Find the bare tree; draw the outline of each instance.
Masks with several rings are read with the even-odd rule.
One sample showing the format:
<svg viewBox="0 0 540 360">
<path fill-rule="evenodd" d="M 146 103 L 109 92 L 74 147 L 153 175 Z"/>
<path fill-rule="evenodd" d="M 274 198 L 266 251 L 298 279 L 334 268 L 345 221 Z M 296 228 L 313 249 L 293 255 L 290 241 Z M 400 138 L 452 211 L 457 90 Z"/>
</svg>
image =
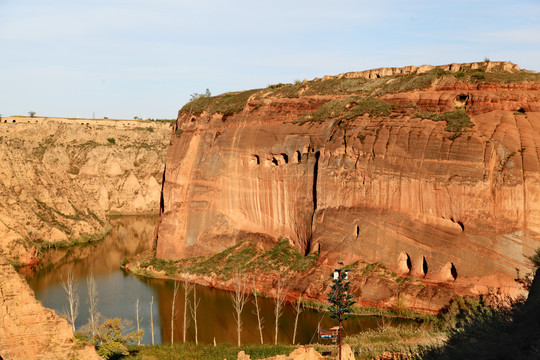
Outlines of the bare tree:
<svg viewBox="0 0 540 360">
<path fill-rule="evenodd" d="M 293 345 L 295 344 L 297 328 L 299 315 L 303 310 L 303 306 L 302 297 L 299 297 L 296 302 L 294 307 L 295 315 L 295 321 L 293 335 L 293 339 L 292 341 Z"/>
<path fill-rule="evenodd" d="M 193 289 L 194 285 L 189 283 L 188 279 L 184 277 L 184 303 L 183 324 L 183 341 L 185 344 L 186 340 L 186 336 L 187 330 L 189 326 L 189 319 L 187 315 L 188 311 L 188 309 L 190 306 L 189 295 Z"/>
<path fill-rule="evenodd" d="M 154 333 L 153 316 L 153 302 L 154 300 L 153 295 L 150 304 L 150 308 L 151 326 L 151 331 L 152 345 L 154 345 Z"/>
<path fill-rule="evenodd" d="M 179 280 L 175 280 L 174 285 L 173 295 L 172 304 L 171 323 L 171 347 L 174 343 L 174 319 L 176 314 L 175 307 L 176 299 L 180 284 Z"/>
<path fill-rule="evenodd" d="M 73 331 L 75 331 L 75 321 L 78 315 L 79 298 L 76 292 L 75 281 L 74 277 L 73 270 L 69 270 L 66 282 L 62 277 L 61 284 L 67 294 L 69 305 L 69 309 L 63 309 L 67 313 L 68 321 L 71 323 Z"/>
<path fill-rule="evenodd" d="M 233 314 L 237 325 L 237 346 L 240 347 L 241 343 L 241 339 L 242 323 L 241 314 L 246 303 L 248 299 L 246 290 L 247 286 L 246 280 L 242 278 L 242 274 L 237 269 L 233 273 L 233 282 L 234 292 L 231 292 L 232 303 L 235 310 Z"/>
<path fill-rule="evenodd" d="M 192 317 L 194 321 L 195 337 L 195 342 L 197 346 L 198 344 L 198 332 L 197 313 L 197 309 L 201 300 L 197 298 L 196 288 L 197 287 L 193 286 L 193 303 L 191 304 L 190 305 Z"/>
<path fill-rule="evenodd" d="M 36 113 L 35 111 L 31 111 L 29 112 L 28 112 L 30 116 L 30 117 L 34 117 Z"/>
<path fill-rule="evenodd" d="M 139 298 L 137 298 L 136 303 L 136 316 L 137 328 L 137 332 L 141 331 L 140 330 L 139 313 Z M 138 341 L 138 345 L 140 345 L 140 343 L 141 339 L 139 337 Z"/>
<path fill-rule="evenodd" d="M 258 327 L 259 331 L 261 344 L 264 344 L 263 335 L 262 329 L 263 329 L 264 318 L 261 316 L 260 312 L 260 308 L 258 302 L 258 293 L 255 286 L 255 279 L 253 279 L 253 288 L 252 290 L 254 297 L 253 301 L 255 308 L 254 314 L 257 316 L 258 323 Z"/>
<path fill-rule="evenodd" d="M 96 332 L 96 311 L 98 299 L 98 293 L 96 284 L 94 276 L 92 272 L 87 276 L 87 282 L 89 302 L 89 306 L 90 324 L 93 337 Z"/>
<path fill-rule="evenodd" d="M 277 345 L 279 319 L 282 314 L 283 306 L 286 294 L 287 294 L 287 290 L 280 276 L 278 276 L 277 282 L 276 293 L 274 299 L 275 305 L 274 309 L 275 321 L 275 333 L 274 344 Z"/>
</svg>

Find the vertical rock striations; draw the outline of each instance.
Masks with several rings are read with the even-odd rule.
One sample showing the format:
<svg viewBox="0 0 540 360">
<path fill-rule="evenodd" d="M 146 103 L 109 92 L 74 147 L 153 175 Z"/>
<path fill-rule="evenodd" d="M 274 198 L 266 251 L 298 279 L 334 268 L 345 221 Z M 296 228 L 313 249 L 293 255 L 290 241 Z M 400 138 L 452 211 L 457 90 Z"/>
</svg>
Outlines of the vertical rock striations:
<svg viewBox="0 0 540 360">
<path fill-rule="evenodd" d="M 480 292 L 496 289 L 513 293 L 515 270 L 526 268 L 525 257 L 540 245 L 540 76 L 508 63 L 476 63 L 406 69 L 402 71 L 382 69 L 359 73 L 352 73 L 291 85 L 278 85 L 263 89 L 199 99 L 186 105 L 180 112 L 167 154 L 162 194 L 161 220 L 157 230 L 157 256 L 168 260 L 219 251 L 239 241 L 245 233 L 263 233 L 276 238 L 287 237 L 301 253 L 319 252 L 320 260 L 381 262 L 397 271 L 437 281 L 458 281 Z"/>
</svg>

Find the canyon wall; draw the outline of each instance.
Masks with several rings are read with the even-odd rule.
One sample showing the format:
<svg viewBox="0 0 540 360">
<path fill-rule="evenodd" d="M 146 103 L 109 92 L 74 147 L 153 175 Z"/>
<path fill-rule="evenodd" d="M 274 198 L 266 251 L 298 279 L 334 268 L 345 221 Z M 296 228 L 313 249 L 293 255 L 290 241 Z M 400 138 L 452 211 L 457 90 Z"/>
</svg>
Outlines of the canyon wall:
<svg viewBox="0 0 540 360">
<path fill-rule="evenodd" d="M 101 359 L 97 354 L 93 346 L 76 345 L 72 329 L 65 319 L 60 319 L 54 311 L 43 307 L 35 298 L 33 293 L 25 281 L 6 260 L 4 257 L 0 256 L 0 358 L 8 360 L 47 359 L 90 359 L 94 360 Z"/>
<path fill-rule="evenodd" d="M 165 153 L 169 140 L 171 128 L 169 122 L 127 120 L 46 118 L 38 117 L 2 117 L 0 124 L 0 205 L 0 253 L 16 263 L 31 264 L 38 260 L 38 249 L 59 243 L 67 243 L 78 240 L 92 239 L 107 229 L 107 214 L 157 213 L 159 202 Z"/>
<path fill-rule="evenodd" d="M 493 291 L 516 292 L 515 270 L 527 271 L 527 256 L 540 246 L 540 78 L 509 63 L 477 63 L 415 69 L 387 74 L 388 69 L 348 74 L 247 92 L 226 94 L 214 99 L 200 99 L 181 109 L 167 154 L 156 253 L 159 258 L 173 259 L 216 252 L 235 244 L 247 233 L 263 233 L 275 238 L 286 237 L 303 253 L 319 252 L 319 261 L 348 263 L 358 260 L 382 263 L 395 271 L 434 281 L 448 281 L 470 287 L 477 293 Z M 458 109 L 467 113 L 472 123 L 470 127 L 451 129 L 447 122 L 423 118 L 418 113 L 444 114 Z M 365 98 L 389 106 L 383 115 L 372 109 L 350 115 Z M 237 111 L 221 110 L 212 101 L 230 102 L 241 96 L 247 99 Z M 331 106 L 343 104 L 343 112 Z"/>
</svg>

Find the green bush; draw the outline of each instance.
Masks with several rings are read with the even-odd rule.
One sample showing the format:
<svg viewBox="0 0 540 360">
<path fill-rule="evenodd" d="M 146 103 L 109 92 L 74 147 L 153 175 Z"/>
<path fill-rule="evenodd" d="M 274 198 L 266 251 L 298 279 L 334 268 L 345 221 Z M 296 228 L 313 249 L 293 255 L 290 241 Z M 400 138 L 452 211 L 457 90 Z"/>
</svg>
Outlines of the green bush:
<svg viewBox="0 0 540 360">
<path fill-rule="evenodd" d="M 440 113 L 432 112 L 420 112 L 413 114 L 412 117 L 413 118 L 429 119 L 432 120 L 435 116 L 439 114 Z"/>
<path fill-rule="evenodd" d="M 359 99 L 353 107 L 345 114 L 344 118 L 348 120 L 357 117 L 361 116 L 367 113 L 371 116 L 386 116 L 390 115 L 392 109 L 391 105 L 381 100 L 371 97 L 366 97 L 368 98 Z"/>
<path fill-rule="evenodd" d="M 347 110 L 347 106 L 351 103 L 351 98 L 346 98 L 348 99 L 330 101 L 322 105 L 318 109 L 299 118 L 296 122 L 302 123 L 308 121 L 322 123 L 327 120 L 342 116 Z"/>
<path fill-rule="evenodd" d="M 76 339 L 95 345 L 99 355 L 105 359 L 117 358 L 123 355 L 129 355 L 127 345 L 141 340 L 144 335 L 144 330 L 140 330 L 129 332 L 132 326 L 130 322 L 117 318 L 112 319 L 106 319 L 96 327 L 95 332 L 92 331 L 90 324 L 85 325 L 76 335 Z"/>
<path fill-rule="evenodd" d="M 470 121 L 470 117 L 465 110 L 461 109 L 460 110 L 450 111 L 442 113 L 436 115 L 431 119 L 434 121 L 446 121 L 447 125 L 445 130 L 451 132 L 462 132 L 465 128 L 469 128 L 475 125 Z"/>
<path fill-rule="evenodd" d="M 478 81 L 479 80 L 484 80 L 486 79 L 486 75 L 485 74 L 481 72 L 478 72 L 471 75 L 471 79 Z"/>
<path fill-rule="evenodd" d="M 217 96 L 206 96 L 195 98 L 181 108 L 180 113 L 188 113 L 194 115 L 199 115 L 205 112 L 212 114 L 218 113 L 227 116 L 235 114 L 243 110 L 250 96 L 259 90 L 251 90 L 235 93 L 228 93 Z"/>
<path fill-rule="evenodd" d="M 111 144 L 116 144 L 116 142 L 115 138 L 107 138 L 107 141 Z"/>
<path fill-rule="evenodd" d="M 321 106 L 316 110 L 301 117 L 294 123 L 303 123 L 307 121 L 322 123 L 327 120 L 341 117 L 345 120 L 350 120 L 368 113 L 371 116 L 388 116 L 391 112 L 391 105 L 381 100 L 371 97 L 364 98 L 356 96 L 353 96 L 345 99 L 329 101 Z"/>
<path fill-rule="evenodd" d="M 445 112 L 443 113 L 425 112 L 421 112 L 413 114 L 412 118 L 430 119 L 434 121 L 445 121 L 447 125 L 446 124 L 445 130 L 449 132 L 454 132 L 449 137 L 450 140 L 453 140 L 460 136 L 466 128 L 470 128 L 475 125 L 470 121 L 470 117 L 463 108 L 458 110 Z"/>
<path fill-rule="evenodd" d="M 129 351 L 125 345 L 119 342 L 115 341 L 112 341 L 101 344 L 99 347 L 98 345 L 97 351 L 98 355 L 105 359 L 109 359 L 116 358 L 123 355 L 124 356 L 129 355 Z"/>
</svg>

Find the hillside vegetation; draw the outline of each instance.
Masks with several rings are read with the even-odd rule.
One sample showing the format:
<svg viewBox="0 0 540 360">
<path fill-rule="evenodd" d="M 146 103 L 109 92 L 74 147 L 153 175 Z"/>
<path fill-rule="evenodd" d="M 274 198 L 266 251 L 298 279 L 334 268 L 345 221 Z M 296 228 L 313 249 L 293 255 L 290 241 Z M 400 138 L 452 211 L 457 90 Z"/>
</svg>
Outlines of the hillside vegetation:
<svg viewBox="0 0 540 360">
<path fill-rule="evenodd" d="M 540 80 L 540 73 L 523 70 L 505 68 L 504 64 L 491 66 L 489 62 L 482 63 L 463 64 L 458 71 L 450 71 L 448 66 L 440 66 L 426 72 L 383 76 L 373 78 L 357 77 L 348 77 L 346 73 L 342 76 L 326 77 L 320 79 L 297 81 L 291 84 L 281 84 L 270 85 L 266 88 L 227 93 L 216 96 L 208 96 L 202 95 L 183 106 L 179 113 L 197 116 L 205 112 L 209 114 L 222 114 L 226 117 L 244 110 L 248 102 L 252 102 L 256 110 L 266 98 L 297 98 L 303 96 L 318 96 L 322 95 L 345 96 L 356 95 L 357 97 L 378 98 L 384 95 L 426 89 L 437 84 L 459 82 L 479 85 L 485 83 L 493 83 L 502 84 Z M 387 115 L 385 111 L 377 113 L 381 115 Z"/>
</svg>

